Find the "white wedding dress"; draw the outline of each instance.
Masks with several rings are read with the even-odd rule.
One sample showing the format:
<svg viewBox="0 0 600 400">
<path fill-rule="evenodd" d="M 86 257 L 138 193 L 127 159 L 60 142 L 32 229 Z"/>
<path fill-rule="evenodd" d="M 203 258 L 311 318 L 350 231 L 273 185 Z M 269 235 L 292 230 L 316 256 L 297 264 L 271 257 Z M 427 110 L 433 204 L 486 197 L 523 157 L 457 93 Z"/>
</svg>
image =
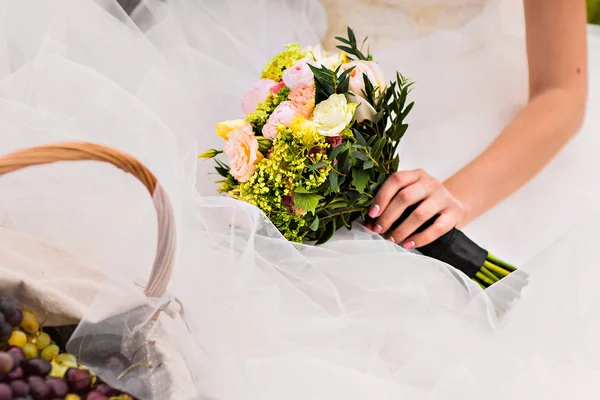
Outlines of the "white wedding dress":
<svg viewBox="0 0 600 400">
<path fill-rule="evenodd" d="M 397 70 L 416 81 L 411 127 L 401 147 L 401 167 L 421 167 L 443 180 L 486 147 L 526 100 L 526 64 L 523 33 L 523 14 L 519 0 L 481 0 L 327 1 L 331 31 L 325 9 L 315 0 L 198 0 L 146 1 L 129 16 L 112 0 L 0 0 L 0 153 L 40 144 L 71 140 L 99 142 L 133 154 L 150 167 L 174 202 L 179 236 L 178 259 L 170 290 L 184 305 L 194 342 L 185 343 L 198 397 L 218 400 L 395 399 L 584 399 L 600 394 L 600 333 L 598 239 L 595 210 L 600 198 L 599 117 L 595 112 L 600 106 L 600 33 L 590 27 L 589 42 L 590 83 L 588 115 L 580 134 L 528 185 L 466 228 L 467 234 L 495 254 L 522 267 L 531 282 L 507 314 L 497 315 L 495 306 L 506 299 L 513 277 L 485 291 L 445 264 L 405 251 L 359 228 L 338 234 L 329 244 L 318 248 L 291 244 L 282 239 L 256 208 L 217 195 L 210 163 L 195 160 L 200 151 L 222 144 L 213 136 L 216 121 L 240 117 L 239 97 L 257 78 L 264 62 L 287 42 L 316 43 L 350 22 L 358 35 L 373 36 L 372 52 L 389 74 Z M 138 183 L 108 167 L 85 163 L 78 165 L 55 165 L 16 173 L 0 179 L 0 223 L 47 239 L 102 267 L 103 272 L 123 280 L 143 280 L 151 264 L 156 237 L 152 203 Z"/>
</svg>

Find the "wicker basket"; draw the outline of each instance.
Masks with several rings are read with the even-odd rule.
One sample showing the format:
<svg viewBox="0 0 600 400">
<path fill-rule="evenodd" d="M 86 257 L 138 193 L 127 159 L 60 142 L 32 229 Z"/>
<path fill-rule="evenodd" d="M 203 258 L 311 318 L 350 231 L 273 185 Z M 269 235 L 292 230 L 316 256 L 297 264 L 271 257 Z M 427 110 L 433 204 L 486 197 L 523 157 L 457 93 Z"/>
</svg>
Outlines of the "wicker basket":
<svg viewBox="0 0 600 400">
<path fill-rule="evenodd" d="M 88 266 L 63 249 L 24 233 L 1 228 L 0 235 L 3 244 L 0 248 L 0 292 L 3 296 L 16 298 L 35 313 L 44 318 L 46 326 L 56 326 L 54 339 L 64 343 L 73 332 L 100 290 L 105 291 L 104 276 Z M 169 332 L 181 332 L 185 324 L 181 317 L 177 303 L 163 301 L 160 310 L 168 310 L 167 315 L 158 322 L 158 317 L 161 313 L 151 306 L 149 302 L 134 309 L 120 310 L 103 321 L 92 321 L 88 319 L 78 327 L 74 337 L 81 335 L 69 345 L 86 352 L 79 360 L 86 365 L 86 355 L 92 367 L 102 368 L 102 357 L 112 352 L 133 352 L 147 342 L 158 342 L 154 353 L 146 356 L 161 365 L 160 379 L 147 379 L 153 399 L 183 398 L 180 388 L 186 386 L 187 395 L 193 392 L 193 381 L 180 373 L 186 369 L 185 357 L 177 350 L 182 338 L 170 339 Z M 143 294 L 149 299 L 160 298 L 166 294 L 173 267 L 175 243 L 174 215 L 171 204 L 164 191 L 160 190 L 155 176 L 135 158 L 111 148 L 96 144 L 71 142 L 25 149 L 0 157 L 0 175 L 29 167 L 65 161 L 97 161 L 109 163 L 134 176 L 144 185 L 153 198 L 158 220 L 158 241 L 151 273 Z M 16 253 L 27 246 L 33 246 L 40 255 L 40 262 L 30 262 L 26 265 L 12 264 L 9 252 Z M 50 284 L 36 278 L 55 274 L 52 268 L 60 268 L 62 274 L 74 279 L 77 283 L 70 292 L 68 284 L 56 291 L 56 279 Z M 129 334 L 127 329 L 121 329 L 136 315 L 147 319 L 148 315 L 153 316 L 148 323 L 135 334 Z M 140 292 L 137 296 L 144 297 Z"/>
</svg>

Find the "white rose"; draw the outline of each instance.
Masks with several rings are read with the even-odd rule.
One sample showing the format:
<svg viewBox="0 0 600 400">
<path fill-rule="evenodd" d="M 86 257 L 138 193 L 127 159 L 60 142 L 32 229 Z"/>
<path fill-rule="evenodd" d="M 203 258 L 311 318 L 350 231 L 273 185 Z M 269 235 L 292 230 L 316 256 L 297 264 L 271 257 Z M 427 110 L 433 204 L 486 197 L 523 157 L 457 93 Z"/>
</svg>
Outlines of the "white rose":
<svg viewBox="0 0 600 400">
<path fill-rule="evenodd" d="M 320 44 L 315 46 L 307 46 L 302 49 L 304 52 L 308 53 L 308 57 L 310 61 L 317 61 L 317 62 L 324 58 L 326 55 L 326 53 Z"/>
<path fill-rule="evenodd" d="M 308 53 L 308 60 L 309 64 L 319 67 L 323 66 L 331 70 L 334 70 L 345 62 L 346 58 L 344 52 L 337 52 L 330 55 L 319 45 L 315 46 L 308 46 L 303 49 Z"/>
<path fill-rule="evenodd" d="M 345 128 L 351 123 L 357 104 L 349 104 L 345 96 L 341 94 L 333 94 L 326 100 L 318 104 L 315 108 L 313 116 L 315 125 L 319 134 L 330 137 L 340 135 Z"/>
</svg>

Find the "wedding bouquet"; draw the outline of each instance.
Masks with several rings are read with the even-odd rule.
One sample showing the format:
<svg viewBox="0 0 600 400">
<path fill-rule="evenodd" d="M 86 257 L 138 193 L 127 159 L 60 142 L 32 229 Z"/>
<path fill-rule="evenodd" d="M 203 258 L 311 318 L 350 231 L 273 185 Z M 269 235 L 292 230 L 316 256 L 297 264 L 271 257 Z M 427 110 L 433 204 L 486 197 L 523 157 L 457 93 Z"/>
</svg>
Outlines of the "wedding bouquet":
<svg viewBox="0 0 600 400">
<path fill-rule="evenodd" d="M 352 30 L 348 28 L 347 38 L 338 37 L 340 51 L 329 56 L 317 48 L 303 48 L 297 44 L 291 44 L 265 64 L 260 80 L 243 96 L 242 103 L 245 119 L 219 122 L 216 134 L 225 140 L 224 150 L 211 149 L 199 157 L 216 159 L 216 170 L 222 177 L 220 192 L 259 207 L 287 239 L 295 242 L 310 241 L 323 245 L 340 227 L 351 229 L 353 221 L 366 219 L 375 195 L 384 181 L 399 168 L 398 145 L 409 127 L 404 121 L 414 105 L 408 99 L 412 83 L 398 72 L 392 82 L 386 82 L 380 69 L 369 52 L 363 53 L 364 41 L 359 45 Z M 471 241 L 461 232 L 455 229 L 433 243 L 418 250 L 423 254 L 443 261 L 462 271 L 485 288 L 493 284 L 516 269 L 498 259 Z M 221 152 L 228 158 L 228 164 L 216 158 Z M 409 215 L 413 207 L 399 219 L 398 224 Z M 433 223 L 433 218 L 420 231 Z"/>
</svg>

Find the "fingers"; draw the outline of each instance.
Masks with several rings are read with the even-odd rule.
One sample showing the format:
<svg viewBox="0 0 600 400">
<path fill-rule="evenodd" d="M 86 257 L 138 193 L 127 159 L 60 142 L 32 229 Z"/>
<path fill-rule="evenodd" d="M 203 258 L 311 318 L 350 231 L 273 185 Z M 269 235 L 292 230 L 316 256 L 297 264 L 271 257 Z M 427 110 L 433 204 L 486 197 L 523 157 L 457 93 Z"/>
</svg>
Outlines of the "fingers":
<svg viewBox="0 0 600 400">
<path fill-rule="evenodd" d="M 394 198 L 400 190 L 418 181 L 421 174 L 421 170 L 415 170 L 413 171 L 405 171 L 397 172 L 392 175 L 386 180 L 377 193 L 374 199 L 373 204 L 369 212 L 369 216 L 372 218 L 378 218 Z"/>
<path fill-rule="evenodd" d="M 422 183 L 418 182 L 399 191 L 396 195 L 384 210 L 380 217 L 377 219 L 374 230 L 375 233 L 383 233 L 388 231 L 396 221 L 400 218 L 407 208 L 424 200 L 431 194 L 431 189 Z"/>
<path fill-rule="evenodd" d="M 421 204 L 395 229 L 391 233 L 388 238 L 395 243 L 402 243 L 420 227 L 435 216 L 444 210 L 446 206 L 445 198 L 440 198 L 430 197 Z"/>
<path fill-rule="evenodd" d="M 425 246 L 433 242 L 454 228 L 456 224 L 456 218 L 452 214 L 454 213 L 442 213 L 430 227 L 419 233 L 409 238 L 404 242 L 403 247 L 407 249 L 418 248 Z"/>
<path fill-rule="evenodd" d="M 413 212 L 397 227 L 388 235 L 388 239 L 408 249 L 421 247 L 431 243 L 455 227 L 463 216 L 464 212 L 462 204 L 438 181 L 422 170 L 397 172 L 386 180 L 376 195 L 368 216 L 376 220 L 367 224 L 368 228 L 378 234 L 385 234 L 403 215 L 409 207 L 419 204 Z M 435 222 L 422 232 L 414 234 L 420 227 L 438 214 L 438 217 Z"/>
</svg>

